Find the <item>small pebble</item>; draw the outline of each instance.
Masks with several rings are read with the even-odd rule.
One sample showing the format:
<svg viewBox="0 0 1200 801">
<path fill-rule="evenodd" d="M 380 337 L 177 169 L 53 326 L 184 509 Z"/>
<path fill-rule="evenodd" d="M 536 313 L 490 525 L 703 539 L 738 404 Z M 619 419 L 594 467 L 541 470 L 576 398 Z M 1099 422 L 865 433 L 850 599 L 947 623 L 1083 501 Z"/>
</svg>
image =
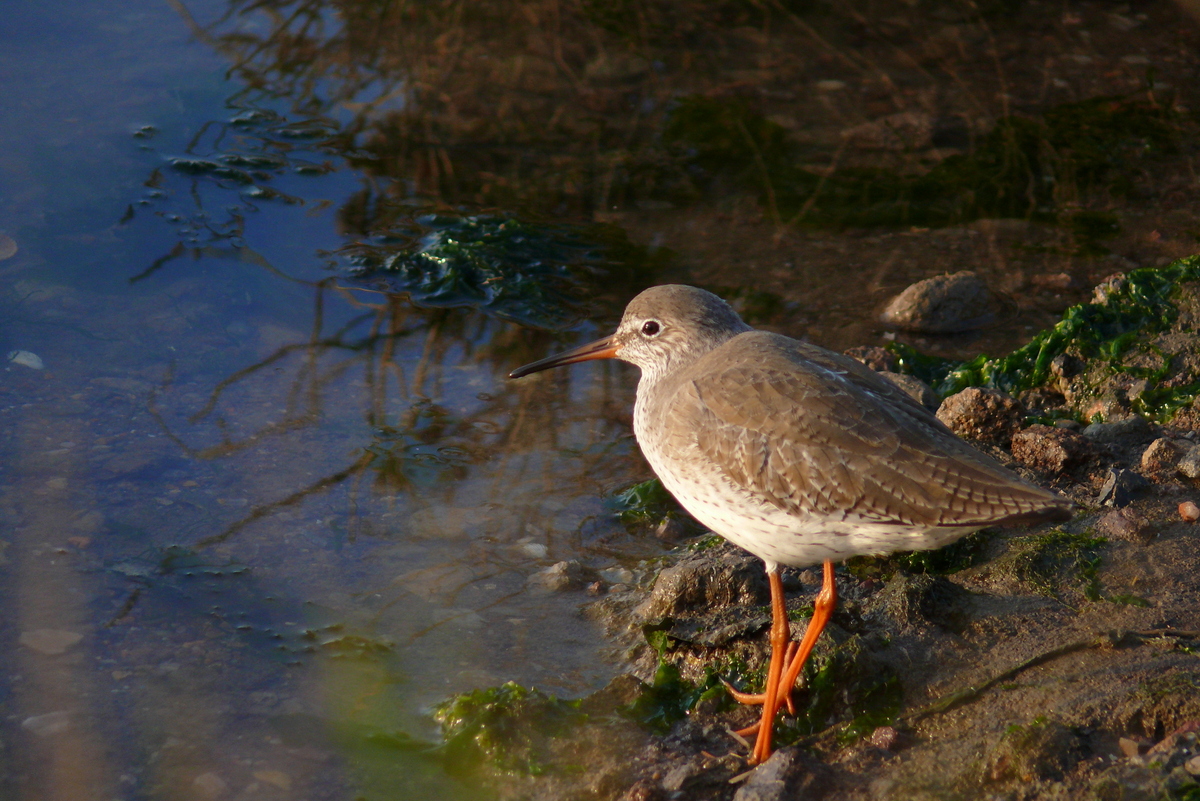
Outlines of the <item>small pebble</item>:
<svg viewBox="0 0 1200 801">
<path fill-rule="evenodd" d="M 14 350 L 7 353 L 7 358 L 10 362 L 24 366 L 36 370 L 44 370 L 44 362 L 39 356 L 31 352 L 22 350 Z"/>
<path fill-rule="evenodd" d="M 1131 738 L 1121 737 L 1118 742 L 1119 749 L 1125 757 L 1135 757 L 1140 755 L 1148 747 L 1148 743 Z"/>
<path fill-rule="evenodd" d="M 899 736 L 898 730 L 891 726 L 880 726 L 873 731 L 868 740 L 872 746 L 885 750 L 891 750 L 897 743 Z"/>
<path fill-rule="evenodd" d="M 1189 522 L 1193 522 L 1200 518 L 1200 507 L 1195 503 L 1191 501 L 1186 501 L 1179 504 L 1178 510 L 1182 519 Z"/>
</svg>

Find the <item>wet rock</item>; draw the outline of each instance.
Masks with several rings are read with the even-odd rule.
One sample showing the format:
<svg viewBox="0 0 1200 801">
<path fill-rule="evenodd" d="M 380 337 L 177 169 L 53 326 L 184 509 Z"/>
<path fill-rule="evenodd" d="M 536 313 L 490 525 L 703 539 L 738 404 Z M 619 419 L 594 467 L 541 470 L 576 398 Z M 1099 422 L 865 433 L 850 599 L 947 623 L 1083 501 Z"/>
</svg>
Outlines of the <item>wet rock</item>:
<svg viewBox="0 0 1200 801">
<path fill-rule="evenodd" d="M 969 619 L 971 593 L 944 577 L 928 574 L 911 575 L 897 573 L 871 601 L 870 610 L 886 617 L 901 628 L 923 627 L 932 624 L 950 631 L 961 631 Z"/>
<path fill-rule="evenodd" d="M 997 390 L 972 387 L 946 398 L 936 412 L 938 418 L 957 435 L 966 438 L 1001 444 L 1007 444 L 1020 424 L 1023 410 L 1019 403 L 1008 395 Z"/>
<path fill-rule="evenodd" d="M 1146 442 L 1153 436 L 1153 430 L 1149 423 L 1142 417 L 1136 415 L 1125 419 L 1113 422 L 1092 423 L 1084 428 L 1082 433 L 1092 441 L 1100 443 L 1121 443 L 1128 444 Z"/>
<path fill-rule="evenodd" d="M 1191 776 L 1200 776 L 1200 755 L 1192 757 L 1184 763 L 1184 768 Z"/>
<path fill-rule="evenodd" d="M 1037 387 L 1021 391 L 1017 398 L 1024 408 L 1028 410 L 1038 410 L 1044 413 L 1052 410 L 1065 412 L 1066 401 L 1062 394 L 1050 388 L 1044 387 Z M 1068 422 L 1075 423 L 1072 419 Z"/>
<path fill-rule="evenodd" d="M 1101 305 L 1106 305 L 1110 296 L 1124 289 L 1127 283 L 1125 276 L 1120 273 L 1107 276 L 1094 288 L 1092 302 Z"/>
<path fill-rule="evenodd" d="M 1055 376 L 1059 378 L 1071 378 L 1083 371 L 1084 364 L 1080 359 L 1072 355 L 1065 353 L 1061 353 L 1053 358 L 1049 366 L 1050 372 Z"/>
<path fill-rule="evenodd" d="M 1127 389 L 1120 387 L 1111 387 L 1104 390 L 1099 397 L 1094 398 L 1082 408 L 1082 416 L 1086 419 L 1094 419 L 1099 418 L 1109 421 L 1119 421 L 1124 420 L 1134 415 Z"/>
<path fill-rule="evenodd" d="M 7 354 L 7 360 L 11 363 L 27 367 L 36 370 L 43 370 L 45 366 L 43 360 L 36 354 L 29 351 L 21 350 L 13 350 Z"/>
<path fill-rule="evenodd" d="M 777 751 L 765 762 L 757 768 L 733 796 L 733 801 L 791 801 L 795 799 L 816 799 L 823 798 L 830 783 L 830 769 L 797 747 L 786 747 Z"/>
<path fill-rule="evenodd" d="M 1192 444 L 1188 444 L 1180 457 L 1176 466 L 1178 472 L 1188 478 L 1196 479 L 1200 477 L 1200 445 Z"/>
<path fill-rule="evenodd" d="M 1186 501 L 1179 504 L 1178 511 L 1182 520 L 1189 522 L 1194 522 L 1200 518 L 1200 506 L 1190 501 Z"/>
<path fill-rule="evenodd" d="M 576 560 L 563 561 L 530 575 L 526 583 L 529 588 L 546 592 L 560 592 L 582 588 L 588 583 L 596 580 L 597 576 L 596 572 L 584 566 Z"/>
<path fill-rule="evenodd" d="M 769 598 L 769 586 L 760 561 L 747 555 L 733 555 L 720 559 L 698 554 L 660 572 L 649 596 L 635 611 L 635 615 L 644 620 L 656 620 L 689 612 L 710 612 L 731 606 L 756 605 L 766 603 Z"/>
<path fill-rule="evenodd" d="M 615 714 L 618 710 L 635 702 L 646 689 L 647 685 L 631 674 L 622 674 L 615 677 L 604 687 L 583 698 L 580 703 L 580 711 L 588 715 L 599 716 Z"/>
<path fill-rule="evenodd" d="M 661 788 L 670 793 L 675 793 L 693 787 L 703 779 L 706 772 L 702 759 L 695 759 L 676 766 L 668 771 L 661 781 Z"/>
<path fill-rule="evenodd" d="M 1111 510 L 1098 521 L 1097 526 L 1099 533 L 1108 538 L 1122 540 L 1139 544 L 1146 544 L 1152 541 L 1156 535 L 1156 528 L 1148 519 L 1129 508 L 1129 507 Z"/>
<path fill-rule="evenodd" d="M 896 358 L 893 354 L 884 348 L 876 346 L 855 346 L 844 351 L 844 355 L 848 356 L 860 362 L 866 366 L 878 372 L 894 372 L 897 366 Z"/>
<path fill-rule="evenodd" d="M 1082 435 L 1064 428 L 1053 427 L 1037 424 L 1019 432 L 1012 437 L 1011 448 L 1013 457 L 1020 463 L 1028 467 L 1048 473 L 1059 473 L 1086 460 L 1094 455 L 1094 449 L 1090 442 Z"/>
<path fill-rule="evenodd" d="M 1083 750 L 1079 737 L 1069 728 L 1058 722 L 1039 719 L 1027 725 L 1010 727 L 997 745 L 990 750 L 984 760 L 983 773 L 984 780 L 999 783 L 1014 782 L 1029 783 L 1036 780 L 1060 780 L 1081 758 Z"/>
<path fill-rule="evenodd" d="M 949 333 L 970 330 L 986 324 L 994 317 L 992 296 L 985 283 L 974 272 L 964 271 L 951 275 L 941 275 L 915 283 L 891 300 L 880 316 L 881 322 L 904 329 L 929 333 Z"/>
<path fill-rule="evenodd" d="M 663 518 L 655 529 L 654 533 L 656 538 L 661 541 L 671 543 L 678 542 L 687 537 L 690 533 L 687 526 L 675 516 L 668 516 Z"/>
<path fill-rule="evenodd" d="M 1148 483 L 1144 477 L 1132 471 L 1118 468 L 1110 468 L 1105 482 L 1102 487 L 1097 500 L 1097 504 L 1110 507 L 1121 508 L 1129 505 L 1136 494 L 1147 487 Z"/>
<path fill-rule="evenodd" d="M 880 375 L 890 381 L 923 406 L 931 411 L 936 412 L 939 407 L 939 402 L 936 394 L 929 385 L 914 376 L 885 371 L 880 371 Z"/>
<path fill-rule="evenodd" d="M 666 797 L 660 786 L 647 779 L 641 779 L 629 788 L 621 797 L 620 801 L 660 801 Z"/>
<path fill-rule="evenodd" d="M 841 133 L 841 138 L 849 145 L 865 150 L 904 151 L 925 150 L 932 146 L 934 127 L 934 118 L 925 112 L 905 111 L 887 116 L 845 129 Z"/>
<path fill-rule="evenodd" d="M 1163 437 L 1152 441 L 1141 456 L 1140 465 L 1142 472 L 1156 481 L 1165 481 L 1175 473 L 1184 449 L 1184 443 L 1167 437 Z"/>
</svg>

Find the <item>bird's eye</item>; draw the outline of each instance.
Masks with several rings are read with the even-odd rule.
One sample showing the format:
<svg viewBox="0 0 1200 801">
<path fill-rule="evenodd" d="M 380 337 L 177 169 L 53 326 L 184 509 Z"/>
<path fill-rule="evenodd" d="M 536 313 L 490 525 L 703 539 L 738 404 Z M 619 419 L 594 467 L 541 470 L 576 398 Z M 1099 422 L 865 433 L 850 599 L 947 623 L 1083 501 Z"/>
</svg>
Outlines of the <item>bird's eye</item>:
<svg viewBox="0 0 1200 801">
<path fill-rule="evenodd" d="M 658 322 L 652 320 L 644 323 L 641 330 L 644 336 L 652 337 L 656 335 L 660 332 L 661 328 Z"/>
</svg>

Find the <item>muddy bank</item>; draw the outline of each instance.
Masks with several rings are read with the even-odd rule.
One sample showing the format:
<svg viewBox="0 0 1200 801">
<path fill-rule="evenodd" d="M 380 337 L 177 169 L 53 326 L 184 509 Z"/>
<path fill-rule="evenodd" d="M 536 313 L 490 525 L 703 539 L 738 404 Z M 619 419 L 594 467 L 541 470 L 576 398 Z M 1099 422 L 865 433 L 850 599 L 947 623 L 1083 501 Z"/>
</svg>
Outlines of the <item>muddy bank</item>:
<svg viewBox="0 0 1200 801">
<path fill-rule="evenodd" d="M 1055 340 L 1059 365 L 1074 359 L 1074 371 L 1047 370 L 1043 381 L 1010 394 L 995 388 L 965 392 L 1000 397 L 1004 403 L 943 400 L 942 417 L 1021 474 L 1074 500 L 1080 509 L 1068 524 L 1023 530 L 984 530 L 940 551 L 851 560 L 837 568 L 841 604 L 794 696 L 796 710 L 776 726 L 782 750 L 769 762 L 747 775 L 745 748 L 727 730 L 753 723 L 757 710 L 731 704 L 722 683 L 753 690 L 762 687 L 770 617 L 761 563 L 710 534 L 688 538 L 666 558 L 625 582 L 608 583 L 566 564 L 557 572 L 576 581 L 547 582 L 547 588 L 579 593 L 582 616 L 603 625 L 629 668 L 605 689 L 579 701 L 561 701 L 512 685 L 463 696 L 442 709 L 450 768 L 487 775 L 502 798 L 661 799 L 881 798 L 1189 798 L 1200 791 L 1195 743 L 1200 711 L 1200 561 L 1188 502 L 1200 502 L 1198 421 L 1191 403 L 1198 385 L 1195 310 L 1200 302 L 1194 259 L 1160 271 L 1140 271 L 1111 280 L 1098 290 L 1090 307 L 1069 309 L 1064 319 L 1155 304 L 1155 319 Z M 815 570 L 789 570 L 784 579 L 794 629 L 802 629 L 821 579 Z M 648 537 L 679 523 L 659 510 L 640 519 Z M 1153 297 L 1145 288 L 1165 276 L 1170 289 Z M 1003 370 L 985 371 L 993 385 L 1005 383 Z"/>
</svg>

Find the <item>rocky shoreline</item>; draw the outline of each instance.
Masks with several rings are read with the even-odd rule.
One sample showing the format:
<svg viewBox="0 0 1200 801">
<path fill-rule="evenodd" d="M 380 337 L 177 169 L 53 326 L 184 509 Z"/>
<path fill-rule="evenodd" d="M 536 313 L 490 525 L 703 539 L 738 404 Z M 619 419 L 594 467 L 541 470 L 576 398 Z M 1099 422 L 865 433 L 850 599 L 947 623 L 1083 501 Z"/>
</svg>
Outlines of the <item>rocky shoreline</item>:
<svg viewBox="0 0 1200 801">
<path fill-rule="evenodd" d="M 1116 304 L 1127 298 L 1158 304 L 1160 326 L 1139 321 L 1128 331 L 1054 340 L 1037 355 L 1046 379 L 1011 393 L 987 386 L 970 386 L 942 399 L 938 415 L 955 430 L 1029 478 L 1076 501 L 1076 517 L 1062 526 L 981 532 L 937 552 L 851 560 L 837 569 L 841 604 L 795 696 L 797 711 L 778 726 L 780 750 L 768 763 L 748 772 L 743 748 L 727 730 L 751 723 L 756 711 L 730 703 L 724 681 L 748 690 L 761 684 L 769 619 L 766 581 L 759 561 L 712 536 L 693 537 L 647 571 L 654 581 L 605 582 L 576 563 L 557 564 L 536 578 L 548 589 L 587 594 L 582 614 L 603 626 L 629 669 L 604 689 L 580 701 L 560 701 L 514 685 L 464 695 L 441 708 L 448 762 L 454 769 L 483 773 L 503 799 L 804 799 L 1083 798 L 1132 800 L 1200 798 L 1200 553 L 1195 546 L 1200 486 L 1200 411 L 1191 404 L 1200 385 L 1200 283 L 1194 258 L 1171 265 L 1178 279 L 1168 293 L 1147 300 L 1138 274 L 1114 278 L 1098 289 L 1092 304 Z M 800 628 L 820 582 L 815 570 L 786 572 L 789 611 Z M 887 373 L 907 366 L 877 349 L 856 349 L 850 354 Z M 672 515 L 645 523 L 648 534 L 686 534 Z M 920 397 L 933 392 L 908 375 L 901 384 Z"/>
</svg>

